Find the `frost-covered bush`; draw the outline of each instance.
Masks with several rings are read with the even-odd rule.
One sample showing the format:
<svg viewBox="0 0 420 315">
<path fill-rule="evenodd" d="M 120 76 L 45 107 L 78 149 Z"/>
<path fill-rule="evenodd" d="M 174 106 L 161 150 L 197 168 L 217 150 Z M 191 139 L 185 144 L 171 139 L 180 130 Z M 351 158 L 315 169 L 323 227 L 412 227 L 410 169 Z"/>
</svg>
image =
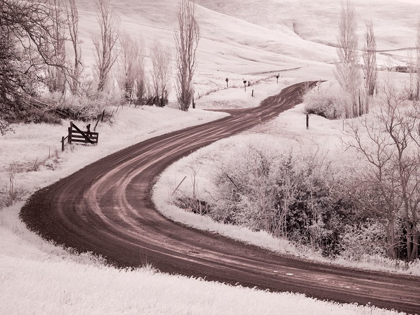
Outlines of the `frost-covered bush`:
<svg viewBox="0 0 420 315">
<path fill-rule="evenodd" d="M 254 231 L 265 231 L 276 237 L 291 241 L 299 248 L 318 252 L 325 256 L 343 258 L 358 261 L 366 261 L 373 257 L 386 257 L 389 250 L 384 222 L 368 205 L 381 203 L 374 188 L 361 185 L 360 177 L 366 171 L 363 167 L 358 170 L 331 164 L 324 154 L 318 152 L 298 153 L 279 151 L 270 144 L 258 141 L 259 137 L 252 144 L 238 143 L 219 153 L 224 156 L 210 168 L 214 171 L 211 185 L 206 185 L 207 198 L 195 193 L 183 195 L 176 199 L 175 204 L 184 209 L 202 215 L 206 215 L 219 222 L 246 227 Z M 405 233 L 404 226 L 401 220 L 396 222 L 395 233 L 397 259 L 404 259 Z"/>
<path fill-rule="evenodd" d="M 352 215 L 352 204 L 342 196 L 342 191 L 333 187 L 340 187 L 334 175 L 336 173 L 325 159 L 318 154 L 313 154 L 307 157 L 299 157 L 291 153 L 285 155 L 257 145 L 252 145 L 241 149 L 230 161 L 222 165 L 215 177 L 215 186 L 217 190 L 216 203 L 207 214 L 217 221 L 244 226 L 256 231 L 263 230 L 272 234 L 277 237 L 286 238 L 299 244 L 307 245 L 327 256 L 336 256 L 341 250 L 340 237 Z"/>
<path fill-rule="evenodd" d="M 365 255 L 369 255 L 373 256 L 377 255 L 384 256 L 386 255 L 386 234 L 382 226 L 376 222 L 368 220 L 365 223 L 359 226 L 354 225 L 352 226 L 347 226 L 341 237 L 341 244 L 343 248 L 341 255 L 343 257 L 350 260 L 360 261 Z"/>
<path fill-rule="evenodd" d="M 335 86 L 330 84 L 327 85 L 323 84 L 307 92 L 304 96 L 305 109 L 306 113 L 319 115 L 329 119 L 338 119 L 343 117 L 344 111 L 344 107 L 343 105 L 346 100 L 345 93 Z"/>
<path fill-rule="evenodd" d="M 272 172 L 278 167 L 278 162 L 275 158 L 275 154 L 264 148 L 247 147 L 235 152 L 235 156 L 225 164 L 220 166 L 219 171 L 215 177 L 215 183 L 218 188 L 218 202 L 215 208 L 211 211 L 211 216 L 218 221 L 246 226 L 254 230 L 262 230 L 268 223 L 268 215 L 274 203 L 275 190 L 272 189 L 275 187 L 275 177 Z"/>
<path fill-rule="evenodd" d="M 25 122 L 28 123 L 38 123 L 57 124 L 61 124 L 61 120 L 53 110 L 47 108 L 45 109 L 29 108 L 26 112 Z"/>
<path fill-rule="evenodd" d="M 66 96 L 55 94 L 47 95 L 44 99 L 61 113 L 71 119 L 84 121 L 88 121 L 97 119 L 107 107 L 121 104 L 121 99 L 119 95 L 102 92 L 90 97 L 89 96 L 67 95 Z"/>
</svg>

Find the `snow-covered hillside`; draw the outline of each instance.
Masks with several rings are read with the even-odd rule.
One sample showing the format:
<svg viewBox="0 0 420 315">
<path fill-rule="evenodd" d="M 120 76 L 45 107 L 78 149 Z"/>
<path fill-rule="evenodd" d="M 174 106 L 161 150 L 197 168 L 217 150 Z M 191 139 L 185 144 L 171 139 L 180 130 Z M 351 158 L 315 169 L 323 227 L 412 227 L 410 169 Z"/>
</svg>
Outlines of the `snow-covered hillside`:
<svg viewBox="0 0 420 315">
<path fill-rule="evenodd" d="M 197 17 L 200 23 L 201 39 L 198 51 L 198 67 L 195 80 L 197 85 L 196 91 L 202 94 L 225 85 L 224 81 L 227 76 L 239 85 L 244 80 L 257 80 L 262 77 L 253 74 L 269 73 L 275 74 L 281 70 L 302 67 L 310 67 L 334 63 L 336 59 L 335 45 L 340 8 L 340 0 L 323 0 L 314 2 L 301 0 L 266 0 L 262 3 L 250 0 L 240 1 L 198 0 Z M 361 37 L 365 31 L 364 22 L 373 19 L 379 50 L 383 50 L 378 57 L 379 62 L 390 66 L 403 63 L 408 53 L 407 48 L 414 46 L 417 21 L 416 12 L 420 12 L 420 2 L 408 0 L 385 1 L 377 0 L 363 1 L 354 1 L 359 21 L 358 32 Z M 145 1 L 122 0 L 113 2 L 114 9 L 119 13 L 123 30 L 138 38 L 143 38 L 147 55 L 149 46 L 157 39 L 170 47 L 174 47 L 174 31 L 177 26 L 176 14 L 178 2 L 169 0 Z M 81 34 L 83 40 L 85 63 L 94 63 L 91 38 L 98 29 L 94 12 L 93 1 L 80 1 L 77 2 L 81 11 Z M 362 39 L 358 47 L 363 48 Z"/>
<path fill-rule="evenodd" d="M 215 81 L 217 85 L 221 87 L 225 85 L 225 78 L 230 77 L 232 83 L 240 84 L 244 78 L 258 80 L 258 76 L 254 78 L 251 74 L 269 72 L 276 73 L 281 70 L 320 64 L 331 63 L 335 57 L 335 50 L 331 47 L 304 40 L 295 34 L 287 26 L 283 26 L 279 29 L 271 30 L 225 14 L 220 13 L 198 6 L 197 11 L 197 17 L 200 26 L 201 38 L 198 50 L 198 64 L 196 80 L 198 92 L 205 92 L 214 88 L 215 86 L 209 86 L 209 81 Z M 176 17 L 177 5 L 176 1 L 167 0 L 151 1 L 142 1 L 122 0 L 115 4 L 115 8 L 120 14 L 123 30 L 133 36 L 144 39 L 146 54 L 150 54 L 148 49 L 154 41 L 158 40 L 170 47 L 174 47 L 174 31 L 177 26 Z M 82 9 L 81 29 L 84 45 L 84 53 L 89 64 L 94 62 L 92 50 L 91 35 L 98 31 L 96 20 L 91 2 L 80 1 L 79 5 Z M 176 52 L 173 50 L 173 59 Z"/>
<path fill-rule="evenodd" d="M 335 45 L 337 30 L 341 0 L 320 0 L 316 1 L 296 0 L 265 0 L 263 6 L 252 0 L 234 1 L 212 0 L 196 0 L 197 3 L 212 10 L 230 15 L 268 29 L 283 31 L 285 27 L 305 39 L 331 45 Z M 415 0 L 397 0 L 393 1 L 373 0 L 353 0 L 359 19 L 359 34 L 362 35 L 365 30 L 364 22 L 370 20 L 374 22 L 379 50 L 395 49 L 413 47 L 417 24 L 417 20 L 420 9 L 420 2 Z"/>
</svg>

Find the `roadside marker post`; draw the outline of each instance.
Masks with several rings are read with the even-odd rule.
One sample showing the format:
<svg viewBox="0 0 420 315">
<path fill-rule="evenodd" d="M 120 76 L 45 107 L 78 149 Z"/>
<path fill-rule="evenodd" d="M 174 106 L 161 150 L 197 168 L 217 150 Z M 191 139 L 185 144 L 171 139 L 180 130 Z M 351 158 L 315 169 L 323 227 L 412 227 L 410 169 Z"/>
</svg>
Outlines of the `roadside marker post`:
<svg viewBox="0 0 420 315">
<path fill-rule="evenodd" d="M 175 189 L 171 195 L 171 196 L 174 195 L 174 194 L 185 180 L 187 176 L 185 176 Z"/>
</svg>

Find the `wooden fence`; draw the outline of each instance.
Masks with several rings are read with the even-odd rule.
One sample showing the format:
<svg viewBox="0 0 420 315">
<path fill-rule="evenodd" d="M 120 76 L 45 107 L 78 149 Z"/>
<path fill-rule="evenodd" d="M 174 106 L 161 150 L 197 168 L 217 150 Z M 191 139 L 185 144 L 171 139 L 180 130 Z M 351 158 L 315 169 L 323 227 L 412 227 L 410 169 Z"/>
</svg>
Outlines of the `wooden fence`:
<svg viewBox="0 0 420 315">
<path fill-rule="evenodd" d="M 87 130 L 83 131 L 76 126 L 73 122 L 70 122 L 70 127 L 68 127 L 68 133 L 67 137 L 62 137 L 62 151 L 64 151 L 65 141 L 67 139 L 69 144 L 96 144 L 98 143 L 99 133 L 90 131 L 90 124 L 86 126 Z"/>
</svg>

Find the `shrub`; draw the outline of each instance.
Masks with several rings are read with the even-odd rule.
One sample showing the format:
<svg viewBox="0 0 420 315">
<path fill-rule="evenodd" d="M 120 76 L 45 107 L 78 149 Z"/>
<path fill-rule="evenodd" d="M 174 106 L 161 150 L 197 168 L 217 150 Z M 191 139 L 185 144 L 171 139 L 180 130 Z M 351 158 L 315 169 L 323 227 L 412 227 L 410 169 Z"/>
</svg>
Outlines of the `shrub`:
<svg viewBox="0 0 420 315">
<path fill-rule="evenodd" d="M 34 108 L 29 108 L 31 109 L 28 109 L 24 118 L 24 122 L 29 123 L 38 123 L 57 124 L 61 124 L 61 120 L 59 116 L 53 111 L 48 109 L 46 110 Z"/>
<path fill-rule="evenodd" d="M 363 256 L 368 255 L 375 255 L 386 256 L 386 234 L 382 226 L 374 221 L 369 220 L 359 226 L 351 225 L 347 226 L 341 237 L 341 242 L 343 249 L 341 256 L 347 259 L 358 261 L 360 261 Z"/>
<path fill-rule="evenodd" d="M 248 147 L 242 152 L 236 152 L 238 157 L 236 161 L 230 161 L 221 167 L 219 172 L 215 177 L 215 186 L 218 187 L 217 194 L 219 195 L 218 202 L 210 214 L 215 220 L 227 223 L 242 225 L 246 226 L 253 230 L 261 230 L 268 226 L 269 219 L 268 214 L 264 215 L 264 211 L 274 204 L 274 191 L 270 188 L 275 186 L 275 179 L 271 171 L 274 167 L 275 159 L 274 153 L 253 147 Z"/>
<path fill-rule="evenodd" d="M 223 159 L 212 180 L 214 189 L 211 193 L 212 203 L 204 202 L 195 197 L 183 196 L 176 201 L 177 205 L 192 212 L 206 215 L 219 222 L 243 226 L 255 231 L 263 230 L 277 237 L 289 240 L 300 246 L 306 246 L 329 257 L 341 256 L 353 260 L 365 259 L 366 255 L 386 257 L 389 249 L 388 238 L 383 219 L 367 205 L 371 204 L 380 205 L 381 201 L 376 191 L 361 185 L 360 176 L 366 171 L 363 167 L 358 170 L 332 167 L 328 160 L 318 152 L 306 155 L 282 154 L 257 141 L 252 145 L 226 150 L 231 155 Z M 395 238 L 396 242 L 392 244 L 398 252 L 396 259 L 404 259 L 406 255 L 406 232 L 403 220 L 395 221 Z"/>
<path fill-rule="evenodd" d="M 175 205 L 180 208 L 186 211 L 202 215 L 206 215 L 209 213 L 210 205 L 205 201 L 191 198 L 185 195 L 180 195 L 182 196 L 178 196 L 174 202 Z"/>
<path fill-rule="evenodd" d="M 337 119 L 342 118 L 344 113 L 343 106 L 343 101 L 345 101 L 345 93 L 336 88 L 335 88 L 330 85 L 326 86 L 322 85 L 307 92 L 304 97 L 305 107 L 305 112 L 309 114 L 314 114 L 319 115 L 328 119 Z"/>
<path fill-rule="evenodd" d="M 48 102 L 51 103 L 57 104 L 55 108 L 60 112 L 64 113 L 68 118 L 76 120 L 85 121 L 89 121 L 97 119 L 108 106 L 115 105 L 119 105 L 121 102 L 121 97 L 103 92 L 90 97 L 86 96 L 79 96 L 69 95 L 65 97 L 53 95 L 49 96 Z"/>
<path fill-rule="evenodd" d="M 340 236 L 352 219 L 353 204 L 342 196 L 341 189 L 335 189 L 331 187 L 340 187 L 339 180 L 333 176 L 336 173 L 324 159 L 316 154 L 303 159 L 293 155 L 280 155 L 263 149 L 250 146 L 242 152 L 237 152 L 236 156 L 241 156 L 240 160 L 234 159 L 223 166 L 215 177 L 215 185 L 217 189 L 216 204 L 209 208 L 209 214 L 214 220 L 248 227 L 253 230 L 264 230 L 278 237 L 286 238 L 294 242 L 312 247 L 312 249 L 321 251 L 325 256 L 336 256 L 342 249 Z"/>
</svg>

